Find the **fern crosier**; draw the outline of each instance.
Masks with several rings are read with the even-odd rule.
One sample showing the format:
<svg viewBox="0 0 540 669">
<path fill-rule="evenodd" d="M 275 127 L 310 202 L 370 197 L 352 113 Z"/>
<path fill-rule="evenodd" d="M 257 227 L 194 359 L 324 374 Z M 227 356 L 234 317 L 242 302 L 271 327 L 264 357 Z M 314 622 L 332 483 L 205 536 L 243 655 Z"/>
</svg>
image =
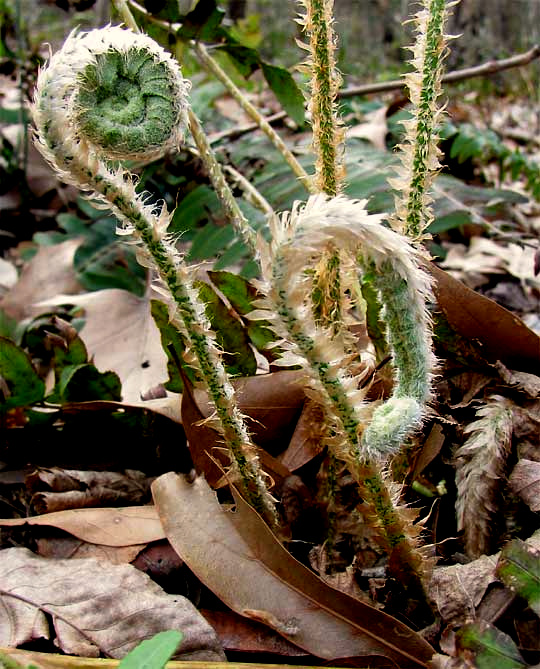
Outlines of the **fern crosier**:
<svg viewBox="0 0 540 669">
<path fill-rule="evenodd" d="M 328 198 L 323 194 L 310 197 L 305 205 L 296 204 L 291 212 L 273 221 L 273 244 L 262 248 L 263 274 L 266 280 L 263 289 L 268 297 L 264 304 L 270 312 L 263 311 L 259 314 L 272 321 L 279 336 L 289 341 L 287 362 L 302 364 L 311 374 L 312 382 L 325 407 L 339 424 L 338 432 L 357 452 L 358 457 L 378 460 L 385 459 L 398 451 L 404 438 L 421 423 L 430 391 L 434 358 L 431 348 L 431 326 L 425 303 L 431 293 L 430 276 L 421 268 L 422 260 L 404 237 L 381 225 L 381 216 L 367 214 L 364 202 L 348 200 L 344 197 Z M 372 410 L 363 403 L 365 391 L 358 389 L 362 381 L 346 370 L 351 358 L 351 341 L 345 329 L 337 333 L 318 326 L 314 317 L 310 297 L 311 276 L 304 269 L 314 266 L 319 256 L 332 246 L 339 248 L 342 256 L 354 260 L 361 272 L 365 267 L 376 273 L 376 286 L 383 306 L 383 315 L 395 369 L 395 383 L 392 396 L 374 411 L 368 426 L 367 422 Z"/>
<path fill-rule="evenodd" d="M 404 77 L 413 107 L 413 117 L 403 122 L 406 130 L 405 138 L 401 148 L 401 165 L 398 169 L 398 178 L 389 179 L 390 185 L 400 193 L 396 198 L 396 211 L 390 222 L 393 228 L 414 240 L 421 241 L 424 232 L 432 221 L 433 216 L 429 206 L 432 200 L 428 192 L 434 176 L 440 167 L 437 129 L 443 110 L 437 103 L 441 90 L 442 65 L 445 54 L 445 46 L 448 36 L 444 34 L 444 27 L 450 4 L 445 0 L 422 0 L 423 6 L 414 19 L 417 39 L 411 49 L 413 56 L 411 63 L 415 69 Z"/>
<path fill-rule="evenodd" d="M 226 373 L 204 309 L 193 286 L 191 274 L 167 233 L 171 217 L 164 204 L 161 208 L 147 205 L 144 194 L 136 193 L 134 177 L 116 163 L 121 159 L 152 158 L 178 146 L 187 122 L 189 84 L 183 79 L 177 62 L 148 36 L 118 27 L 108 27 L 83 33 L 72 32 L 61 50 L 52 56 L 47 65 L 39 74 L 32 111 L 36 129 L 36 146 L 64 182 L 75 185 L 114 213 L 121 222 L 120 233 L 133 235 L 141 244 L 139 259 L 143 264 L 153 267 L 172 297 L 171 320 L 182 333 L 215 408 L 221 431 L 248 501 L 272 522 L 276 517 L 273 501 L 267 490 L 258 465 L 257 455 L 235 400 L 234 391 Z"/>
</svg>

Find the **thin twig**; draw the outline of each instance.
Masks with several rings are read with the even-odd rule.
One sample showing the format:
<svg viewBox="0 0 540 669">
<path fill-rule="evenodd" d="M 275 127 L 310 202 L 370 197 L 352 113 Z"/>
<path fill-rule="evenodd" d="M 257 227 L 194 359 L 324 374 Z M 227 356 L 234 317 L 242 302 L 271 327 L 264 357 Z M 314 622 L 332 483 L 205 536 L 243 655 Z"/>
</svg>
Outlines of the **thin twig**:
<svg viewBox="0 0 540 669">
<path fill-rule="evenodd" d="M 529 64 L 533 60 L 540 57 L 540 45 L 535 45 L 529 51 L 505 59 L 488 61 L 480 65 L 453 71 L 442 76 L 442 83 L 452 83 L 479 76 L 484 76 L 502 71 L 508 69 Z M 402 89 L 406 87 L 405 82 L 401 79 L 384 82 L 378 82 L 374 83 L 348 87 L 340 91 L 339 97 L 343 98 Z"/>
<path fill-rule="evenodd" d="M 480 76 L 485 76 L 516 67 L 527 65 L 540 56 L 540 45 L 535 45 L 529 51 L 500 60 L 491 60 L 479 65 L 446 73 L 442 78 L 442 83 L 453 83 Z M 341 99 L 370 94 L 387 92 L 406 88 L 404 81 L 400 79 L 382 82 L 369 83 L 345 88 L 338 92 L 337 97 Z M 211 144 L 227 138 L 237 138 L 258 129 L 258 124 L 247 124 L 234 127 L 211 136 Z M 287 117 L 285 110 L 265 118 L 268 123 L 275 123 Z"/>
</svg>

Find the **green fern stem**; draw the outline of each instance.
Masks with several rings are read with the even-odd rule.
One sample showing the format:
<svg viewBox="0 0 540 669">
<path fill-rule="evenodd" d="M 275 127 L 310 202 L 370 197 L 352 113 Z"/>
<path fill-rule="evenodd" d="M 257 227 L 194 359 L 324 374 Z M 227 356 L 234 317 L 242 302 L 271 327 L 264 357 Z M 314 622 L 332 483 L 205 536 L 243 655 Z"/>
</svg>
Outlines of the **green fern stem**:
<svg viewBox="0 0 540 669">
<path fill-rule="evenodd" d="M 319 393 L 325 413 L 334 422 L 327 427 L 336 434 L 327 441 L 332 455 L 346 462 L 358 486 L 360 495 L 370 509 L 373 520 L 373 528 L 379 532 L 381 544 L 389 553 L 392 572 L 398 577 L 408 591 L 422 602 L 422 608 L 426 611 L 430 610 L 423 582 L 422 560 L 411 538 L 408 523 L 393 504 L 389 490 L 375 463 L 366 457 L 365 452 L 359 444 L 365 418 L 358 402 L 358 392 L 352 390 L 351 378 L 342 370 L 342 365 L 333 363 L 324 354 L 315 338 L 305 332 L 304 320 L 290 304 L 295 302 L 287 287 L 288 282 L 287 259 L 278 251 L 274 256 L 272 302 L 282 328 L 287 332 L 289 341 L 302 359 L 314 382 L 314 390 Z M 278 328 L 279 335 L 285 333 Z"/>
<path fill-rule="evenodd" d="M 429 15 L 425 37 L 425 50 L 423 56 L 422 81 L 416 113 L 416 123 L 410 187 L 407 204 L 407 222 L 405 234 L 412 238 L 418 237 L 426 227 L 424 208 L 427 178 L 434 168 L 430 158 L 437 140 L 435 124 L 436 108 L 436 100 L 440 92 L 441 66 L 444 42 L 444 35 L 443 30 L 446 11 L 446 0 L 430 0 L 425 4 Z"/>
<path fill-rule="evenodd" d="M 171 217 L 164 206 L 159 210 L 145 203 L 144 197 L 136 193 L 132 176 L 120 167 L 114 169 L 108 158 L 109 145 L 113 143 L 112 157 L 117 160 L 121 151 L 126 158 L 145 155 L 144 139 L 151 138 L 146 150 L 149 155 L 177 146 L 181 133 L 187 122 L 187 87 L 174 60 L 147 36 L 116 27 L 70 35 L 61 51 L 52 56 L 47 68 L 40 72 L 32 111 L 37 129 L 37 147 L 62 179 L 89 193 L 115 214 L 122 224 L 121 233 L 132 234 L 142 242 L 141 262 L 154 267 L 171 295 L 174 306 L 172 319 L 182 332 L 196 360 L 209 395 L 214 404 L 224 438 L 248 501 L 268 519 L 273 522 L 277 516 L 259 468 L 256 450 L 251 441 L 242 416 L 235 403 L 234 391 L 228 379 L 201 304 L 193 287 L 189 271 L 166 232 Z M 141 119 L 170 119 L 160 110 L 164 101 L 169 101 L 173 123 L 161 146 L 145 124 L 136 126 Z M 124 112 L 132 101 L 136 79 L 144 74 L 148 82 L 148 91 L 143 97 L 136 114 Z M 90 114 L 89 95 L 100 113 Z M 98 136 L 101 125 L 105 128 L 104 138 Z M 163 124 L 156 123 L 161 133 Z"/>
<path fill-rule="evenodd" d="M 313 130 L 313 142 L 316 154 L 316 184 L 318 192 L 323 192 L 330 196 L 334 196 L 341 192 L 344 172 L 341 153 L 341 145 L 343 134 L 336 112 L 336 97 L 341 79 L 335 68 L 335 38 L 332 27 L 333 0 L 303 0 L 306 10 L 304 25 L 309 37 L 310 58 L 308 64 L 312 74 L 311 83 L 311 99 L 310 106 Z"/>
<path fill-rule="evenodd" d="M 190 131 L 198 149 L 200 157 L 208 172 L 208 176 L 228 218 L 252 253 L 256 254 L 256 234 L 242 212 L 226 180 L 222 169 L 210 145 L 199 120 L 192 110 L 188 111 Z"/>
</svg>

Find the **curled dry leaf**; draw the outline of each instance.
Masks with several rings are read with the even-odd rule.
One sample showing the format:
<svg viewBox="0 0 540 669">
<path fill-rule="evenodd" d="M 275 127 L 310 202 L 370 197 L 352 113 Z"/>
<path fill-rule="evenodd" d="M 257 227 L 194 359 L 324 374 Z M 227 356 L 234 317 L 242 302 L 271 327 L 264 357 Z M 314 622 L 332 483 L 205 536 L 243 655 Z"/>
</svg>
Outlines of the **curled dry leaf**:
<svg viewBox="0 0 540 669">
<path fill-rule="evenodd" d="M 183 597 L 166 593 L 148 577 L 130 565 L 114 565 L 91 558 L 78 560 L 50 560 L 35 555 L 25 548 L 12 548 L 2 551 L 0 565 L 0 645 L 17 646 L 37 638 L 50 636 L 44 613 L 51 614 L 56 634 L 55 644 L 67 653 L 95 657 L 100 653 L 120 659 L 141 641 L 161 631 L 175 629 L 183 631 L 184 639 L 178 656 L 193 660 L 218 661 L 224 659 L 220 644 L 213 630 L 190 602 Z"/>
<path fill-rule="evenodd" d="M 237 495 L 235 513 L 223 511 L 214 493 L 201 476 L 191 483 L 171 473 L 159 477 L 152 486 L 155 501 L 169 540 L 177 552 L 199 579 L 235 612 L 267 625 L 294 644 L 314 655 L 329 660 L 348 657 L 367 656 L 382 656 L 391 660 L 401 667 L 424 667 L 433 653 L 431 646 L 419 635 L 396 619 L 330 587 L 288 553 L 257 514 Z"/>
<path fill-rule="evenodd" d="M 42 525 L 56 527 L 65 531 L 82 540 L 96 544 L 115 547 L 143 544 L 162 539 L 165 535 L 155 508 L 151 506 L 140 507 L 75 509 L 50 513 L 39 516 L 13 519 L 0 519 L 0 526 Z"/>
<path fill-rule="evenodd" d="M 122 472 L 68 470 L 54 467 L 49 469 L 37 469 L 27 478 L 26 483 L 34 493 L 32 501 L 34 508 L 40 513 L 54 512 L 69 509 L 92 507 L 121 504 L 143 504 L 149 491 L 149 486 L 146 475 L 142 472 L 128 469 Z"/>
</svg>

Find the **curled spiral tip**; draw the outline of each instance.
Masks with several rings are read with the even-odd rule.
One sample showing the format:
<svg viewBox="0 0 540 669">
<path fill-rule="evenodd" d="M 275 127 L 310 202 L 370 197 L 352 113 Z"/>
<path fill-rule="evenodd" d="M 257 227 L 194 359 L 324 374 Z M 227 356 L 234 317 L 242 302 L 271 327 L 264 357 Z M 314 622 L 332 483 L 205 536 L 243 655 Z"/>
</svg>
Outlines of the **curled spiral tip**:
<svg viewBox="0 0 540 669">
<path fill-rule="evenodd" d="M 178 63 L 149 37 L 117 26 L 82 32 L 72 31 L 61 50 L 54 54 L 38 77 L 33 112 L 38 130 L 38 144 L 48 158 L 57 157 L 60 145 L 73 147 L 83 142 L 103 158 L 116 160 L 152 158 L 178 146 L 187 124 L 187 116 L 189 83 L 183 79 Z"/>
<path fill-rule="evenodd" d="M 362 436 L 362 450 L 368 459 L 383 459 L 395 455 L 402 446 L 404 441 L 412 431 L 420 427 L 423 418 L 424 408 L 418 401 L 411 397 L 404 397 L 400 398 L 391 398 L 374 411 L 371 422 L 365 430 Z"/>
</svg>

